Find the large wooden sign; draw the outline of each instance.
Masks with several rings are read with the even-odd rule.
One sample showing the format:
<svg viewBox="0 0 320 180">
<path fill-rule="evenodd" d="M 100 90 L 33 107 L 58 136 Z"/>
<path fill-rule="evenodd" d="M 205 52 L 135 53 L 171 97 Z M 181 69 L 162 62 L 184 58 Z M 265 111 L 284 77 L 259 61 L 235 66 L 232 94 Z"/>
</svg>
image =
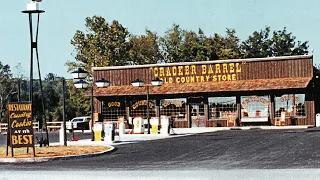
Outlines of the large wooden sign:
<svg viewBox="0 0 320 180">
<path fill-rule="evenodd" d="M 190 65 L 173 66 L 159 67 L 149 68 L 153 71 L 154 77 L 157 77 L 164 81 L 164 83 L 186 83 L 203 82 L 207 82 L 211 81 L 215 82 L 222 81 L 236 81 L 237 73 L 242 73 L 242 63 L 225 63 L 221 64 L 217 64 L 199 65 L 194 65 L 188 66 Z"/>
<path fill-rule="evenodd" d="M 125 86 L 123 87 L 118 87 L 113 94 L 123 95 L 125 94 L 119 92 L 128 90 L 128 88 L 135 79 L 142 79 L 146 83 L 150 83 L 153 79 L 158 78 L 162 79 L 166 85 L 166 83 L 171 84 L 176 83 L 183 86 L 185 84 L 191 83 L 214 82 L 228 82 L 232 81 L 264 79 L 285 78 L 312 77 L 313 75 L 313 57 L 309 55 L 295 56 L 272 57 L 248 59 L 226 60 L 219 60 L 196 62 L 186 62 L 157 64 L 152 64 L 125 66 L 93 67 L 95 79 L 107 79 L 112 82 L 112 86 Z M 180 90 L 169 90 L 171 92 L 181 94 Z M 99 93 L 103 90 L 95 91 L 95 93 Z M 108 95 L 109 91 L 101 96 Z M 126 91 L 125 95 L 126 95 L 130 95 Z"/>
<path fill-rule="evenodd" d="M 9 118 L 8 123 L 7 144 L 7 156 L 8 154 L 8 146 L 10 146 L 12 155 L 13 157 L 13 148 L 32 147 L 34 155 L 35 155 L 34 143 L 34 135 L 32 119 L 32 104 L 29 102 L 12 102 L 8 104 L 8 116 Z M 27 151 L 28 153 L 28 148 Z"/>
</svg>

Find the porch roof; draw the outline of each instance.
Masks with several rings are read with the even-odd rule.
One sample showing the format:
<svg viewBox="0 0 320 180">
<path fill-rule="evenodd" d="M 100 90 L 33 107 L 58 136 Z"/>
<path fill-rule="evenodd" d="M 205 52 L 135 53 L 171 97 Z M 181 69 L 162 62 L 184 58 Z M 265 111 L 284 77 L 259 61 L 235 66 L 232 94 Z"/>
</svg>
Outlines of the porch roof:
<svg viewBox="0 0 320 180">
<path fill-rule="evenodd" d="M 313 77 L 301 77 L 297 78 L 286 78 L 264 79 L 243 80 L 235 81 L 206 82 L 188 83 L 180 83 L 164 84 L 160 87 L 150 87 L 149 95 L 174 94 L 202 93 L 205 92 L 232 92 L 255 91 L 270 90 L 293 89 L 297 89 L 306 88 L 312 78 Z M 146 87 L 137 88 L 131 85 L 125 86 L 112 86 L 105 88 L 95 88 L 94 92 L 94 96 L 125 96 L 146 95 Z"/>
</svg>

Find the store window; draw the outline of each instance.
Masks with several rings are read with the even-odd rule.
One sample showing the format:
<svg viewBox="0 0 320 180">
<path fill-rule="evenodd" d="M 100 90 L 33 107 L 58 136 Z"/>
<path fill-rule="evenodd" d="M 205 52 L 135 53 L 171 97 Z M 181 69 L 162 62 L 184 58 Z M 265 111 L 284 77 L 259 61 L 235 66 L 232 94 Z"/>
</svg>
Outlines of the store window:
<svg viewBox="0 0 320 180">
<path fill-rule="evenodd" d="M 124 102 L 116 101 L 102 101 L 102 105 L 101 114 L 103 120 L 112 121 L 117 121 L 120 115 L 125 117 L 126 113 L 125 107 L 125 103 Z"/>
<path fill-rule="evenodd" d="M 210 97 L 209 99 L 208 97 L 209 107 L 209 120 L 216 120 L 223 119 L 227 119 L 231 117 L 235 119 L 237 116 L 237 110 L 236 101 L 236 97 Z"/>
<path fill-rule="evenodd" d="M 147 101 L 145 100 L 132 100 L 130 104 L 130 116 L 133 117 L 138 117 L 147 118 Z M 155 109 L 156 111 L 155 104 L 155 100 L 149 100 L 149 117 L 154 117 L 156 116 Z"/>
<path fill-rule="evenodd" d="M 160 115 L 170 116 L 176 120 L 181 121 L 186 120 L 186 98 L 178 98 L 176 99 L 162 99 L 160 102 Z"/>
<path fill-rule="evenodd" d="M 241 96 L 241 122 L 263 122 L 268 121 L 269 115 L 270 101 L 270 97 L 266 95 L 267 96 Z"/>
<path fill-rule="evenodd" d="M 305 109 L 305 94 L 286 94 L 279 97 L 275 97 L 275 117 L 281 117 L 281 112 L 285 112 L 285 116 L 288 117 L 302 117 L 306 116 Z"/>
</svg>

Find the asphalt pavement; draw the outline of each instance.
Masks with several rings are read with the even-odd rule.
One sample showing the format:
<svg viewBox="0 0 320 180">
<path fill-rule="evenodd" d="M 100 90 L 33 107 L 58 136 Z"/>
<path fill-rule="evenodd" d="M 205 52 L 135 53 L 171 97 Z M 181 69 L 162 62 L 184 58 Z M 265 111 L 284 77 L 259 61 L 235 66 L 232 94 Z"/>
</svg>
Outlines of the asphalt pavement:
<svg viewBox="0 0 320 180">
<path fill-rule="evenodd" d="M 45 176 L 42 172 L 47 172 L 47 176 L 56 174 L 55 179 L 69 178 L 90 179 L 107 177 L 121 179 L 234 179 L 318 179 L 320 170 L 320 155 L 319 151 L 320 137 L 320 128 L 310 128 L 302 127 L 250 127 L 225 129 L 207 128 L 192 128 L 187 132 L 182 129 L 174 129 L 177 135 L 134 135 L 130 134 L 120 137 L 120 140 L 110 143 L 117 149 L 114 152 L 100 156 L 77 159 L 60 160 L 40 163 L 11 165 L 7 164 L 0 165 L 0 171 L 12 171 L 35 172 L 40 176 L 31 175 L 23 177 L 28 177 L 38 179 Z M 69 142 L 69 145 L 92 145 L 101 143 L 108 144 L 106 141 L 95 142 L 85 139 L 81 139 L 76 142 Z M 5 172 L 0 178 L 13 177 L 18 177 L 11 174 L 5 177 Z"/>
</svg>

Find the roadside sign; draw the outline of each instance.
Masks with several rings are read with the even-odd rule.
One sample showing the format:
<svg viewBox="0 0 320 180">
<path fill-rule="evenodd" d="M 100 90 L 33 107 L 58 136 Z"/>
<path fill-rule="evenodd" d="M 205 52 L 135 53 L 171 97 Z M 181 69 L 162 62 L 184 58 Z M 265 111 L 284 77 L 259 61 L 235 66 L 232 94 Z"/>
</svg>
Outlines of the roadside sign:
<svg viewBox="0 0 320 180">
<path fill-rule="evenodd" d="M 31 102 L 11 102 L 7 104 L 8 114 L 8 122 L 7 143 L 7 150 L 6 155 L 8 155 L 8 149 L 9 145 L 11 147 L 11 151 L 12 157 L 14 156 L 13 152 L 13 148 L 20 148 L 27 147 L 27 154 L 30 146 L 31 148 L 32 146 L 34 155 L 35 157 L 34 138 L 34 134 L 32 118 L 32 106 Z"/>
</svg>

